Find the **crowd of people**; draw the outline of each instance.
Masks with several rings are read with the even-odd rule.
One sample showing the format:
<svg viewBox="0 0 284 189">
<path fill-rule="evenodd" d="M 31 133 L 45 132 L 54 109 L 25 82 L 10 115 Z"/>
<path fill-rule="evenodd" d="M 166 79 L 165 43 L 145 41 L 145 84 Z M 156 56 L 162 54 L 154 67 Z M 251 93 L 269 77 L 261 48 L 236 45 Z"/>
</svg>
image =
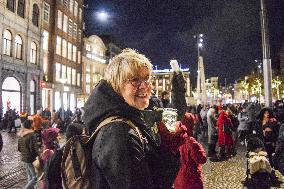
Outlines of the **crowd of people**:
<svg viewBox="0 0 284 189">
<path fill-rule="evenodd" d="M 257 139 L 259 145 L 251 148 L 256 154 L 261 151 L 266 151 L 269 164 L 283 174 L 284 162 L 284 130 L 283 125 L 284 109 L 282 101 L 277 101 L 273 109 L 263 107 L 257 102 L 240 104 L 224 105 L 220 102 L 215 105 L 210 105 L 187 106 L 185 98 L 185 81 L 181 72 L 174 72 L 172 80 L 172 90 L 163 92 L 160 98 L 156 97 L 151 85 L 152 71 L 152 65 L 146 57 L 131 49 L 125 49 L 122 53 L 113 58 L 112 62 L 106 68 L 105 76 L 94 89 L 84 107 L 84 116 L 78 108 L 74 114 L 69 110 L 65 111 L 61 110 L 51 112 L 47 109 L 38 112 L 31 117 L 24 113 L 19 115 L 21 122 L 21 129 L 19 133 L 18 148 L 22 155 L 22 160 L 26 166 L 28 183 L 24 188 L 34 188 L 36 184 L 41 188 L 50 188 L 44 177 L 35 170 L 37 160 L 43 168 L 49 165 L 49 161 L 60 148 L 59 143 L 59 130 L 66 132 L 66 139 L 82 134 L 90 136 L 96 131 L 96 135 L 90 146 L 92 163 L 90 167 L 91 176 L 87 178 L 94 188 L 105 189 L 117 188 L 180 189 L 203 189 L 202 165 L 206 163 L 208 157 L 212 161 L 225 161 L 238 153 L 238 143 L 247 146 L 252 145 L 252 139 Z M 114 117 L 119 121 L 109 121 L 106 125 L 100 126 L 103 121 Z M 165 120 L 163 112 L 166 109 L 173 112 Z M 202 144 L 208 147 L 207 154 Z M 73 182 L 81 182 L 77 180 Z"/>
</svg>

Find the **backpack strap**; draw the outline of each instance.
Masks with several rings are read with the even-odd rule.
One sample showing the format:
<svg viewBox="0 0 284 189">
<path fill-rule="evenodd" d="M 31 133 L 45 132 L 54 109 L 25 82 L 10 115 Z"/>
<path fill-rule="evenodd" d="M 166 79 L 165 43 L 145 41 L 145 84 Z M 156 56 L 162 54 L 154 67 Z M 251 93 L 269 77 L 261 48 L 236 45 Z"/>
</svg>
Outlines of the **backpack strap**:
<svg viewBox="0 0 284 189">
<path fill-rule="evenodd" d="M 148 143 L 146 138 L 144 137 L 143 136 L 141 132 L 137 126 L 130 120 L 116 116 L 112 116 L 107 118 L 100 123 L 96 129 L 92 134 L 89 140 L 90 141 L 94 139 L 102 127 L 103 127 L 110 123 L 117 122 L 123 122 L 127 124 L 131 129 L 133 129 L 136 135 L 139 139 L 142 145 L 144 151 L 144 147 L 145 143 Z"/>
</svg>

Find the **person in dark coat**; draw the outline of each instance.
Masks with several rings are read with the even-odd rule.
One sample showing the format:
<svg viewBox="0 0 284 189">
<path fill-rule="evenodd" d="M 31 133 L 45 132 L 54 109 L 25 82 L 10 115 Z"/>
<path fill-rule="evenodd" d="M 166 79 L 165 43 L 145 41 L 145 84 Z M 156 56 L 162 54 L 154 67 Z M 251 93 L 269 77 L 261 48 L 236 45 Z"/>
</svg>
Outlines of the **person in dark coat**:
<svg viewBox="0 0 284 189">
<path fill-rule="evenodd" d="M 274 117 L 273 112 L 270 108 L 264 107 L 266 108 L 261 109 L 257 117 L 257 121 L 254 127 L 254 129 L 259 138 L 264 141 L 263 142 L 265 147 L 266 152 L 267 152 L 270 164 L 273 166 L 272 155 L 275 151 L 276 143 L 278 138 L 279 128 L 280 127 L 277 121 Z"/>
<path fill-rule="evenodd" d="M 22 127 L 19 133 L 20 139 L 19 137 L 18 144 L 18 150 L 21 154 L 21 159 L 25 164 L 27 174 L 28 182 L 24 188 L 26 189 L 33 188 L 35 187 L 37 180 L 37 176 L 35 170 L 35 169 L 32 163 L 36 160 L 36 158 L 39 154 L 39 149 L 37 144 L 36 137 L 32 128 L 32 121 L 30 120 L 26 120 L 22 123 Z"/>
<path fill-rule="evenodd" d="M 102 121 L 109 117 L 116 116 L 130 121 L 135 125 L 137 129 L 133 129 L 126 123 L 121 121 L 117 121 L 109 123 L 100 129 L 93 144 L 92 157 L 92 174 L 94 188 L 101 189 L 112 189 L 116 188 L 135 189 L 170 189 L 172 185 L 179 167 L 179 161 L 178 154 L 174 153 L 170 150 L 157 145 L 149 129 L 146 125 L 141 111 L 148 107 L 152 88 L 151 89 L 152 66 L 148 59 L 144 56 L 131 49 L 125 49 L 122 53 L 113 58 L 112 62 L 107 66 L 105 74 L 105 79 L 101 80 L 95 88 L 86 103 L 84 108 L 85 112 L 83 119 L 89 134 L 93 132 Z M 141 141 L 139 136 L 143 136 Z M 161 141 L 163 144 L 163 139 L 161 136 Z"/>
<path fill-rule="evenodd" d="M 168 91 L 163 91 L 161 95 L 161 104 L 163 108 L 172 108 L 172 103 L 170 101 L 170 92 Z"/>
</svg>

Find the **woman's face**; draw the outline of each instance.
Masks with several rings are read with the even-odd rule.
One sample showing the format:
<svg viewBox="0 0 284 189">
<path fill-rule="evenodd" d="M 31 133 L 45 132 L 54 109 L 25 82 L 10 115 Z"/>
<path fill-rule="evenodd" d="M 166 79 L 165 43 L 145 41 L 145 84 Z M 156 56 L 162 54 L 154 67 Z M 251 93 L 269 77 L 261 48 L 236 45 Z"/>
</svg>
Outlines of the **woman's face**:
<svg viewBox="0 0 284 189">
<path fill-rule="evenodd" d="M 270 116 L 269 112 L 267 111 L 265 111 L 264 114 L 264 118 L 269 118 Z"/>
<path fill-rule="evenodd" d="M 148 107 L 152 89 L 151 80 L 151 75 L 148 70 L 147 68 L 142 67 L 139 73 L 133 77 L 128 79 L 129 80 L 125 81 L 123 88 L 122 86 L 121 94 L 125 101 L 131 106 L 136 108 L 140 110 L 143 110 Z"/>
</svg>

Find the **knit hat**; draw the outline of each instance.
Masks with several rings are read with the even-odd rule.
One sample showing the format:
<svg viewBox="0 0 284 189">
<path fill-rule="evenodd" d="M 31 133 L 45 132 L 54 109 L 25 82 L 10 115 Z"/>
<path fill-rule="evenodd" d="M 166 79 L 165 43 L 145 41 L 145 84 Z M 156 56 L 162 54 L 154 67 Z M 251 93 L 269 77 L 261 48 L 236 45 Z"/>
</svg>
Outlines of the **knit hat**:
<svg viewBox="0 0 284 189">
<path fill-rule="evenodd" d="M 30 120 L 24 120 L 26 121 L 22 122 L 22 126 L 27 129 L 31 129 L 32 127 L 32 121 Z"/>
<path fill-rule="evenodd" d="M 55 141 L 57 137 L 60 130 L 57 128 L 47 128 L 49 129 L 45 129 L 41 132 L 42 140 L 44 144 L 44 145 L 48 145 L 54 141 Z"/>
<path fill-rule="evenodd" d="M 28 116 L 27 113 L 23 112 L 21 112 L 19 116 L 19 117 L 21 121 L 21 123 L 23 123 L 27 120 Z"/>
</svg>

